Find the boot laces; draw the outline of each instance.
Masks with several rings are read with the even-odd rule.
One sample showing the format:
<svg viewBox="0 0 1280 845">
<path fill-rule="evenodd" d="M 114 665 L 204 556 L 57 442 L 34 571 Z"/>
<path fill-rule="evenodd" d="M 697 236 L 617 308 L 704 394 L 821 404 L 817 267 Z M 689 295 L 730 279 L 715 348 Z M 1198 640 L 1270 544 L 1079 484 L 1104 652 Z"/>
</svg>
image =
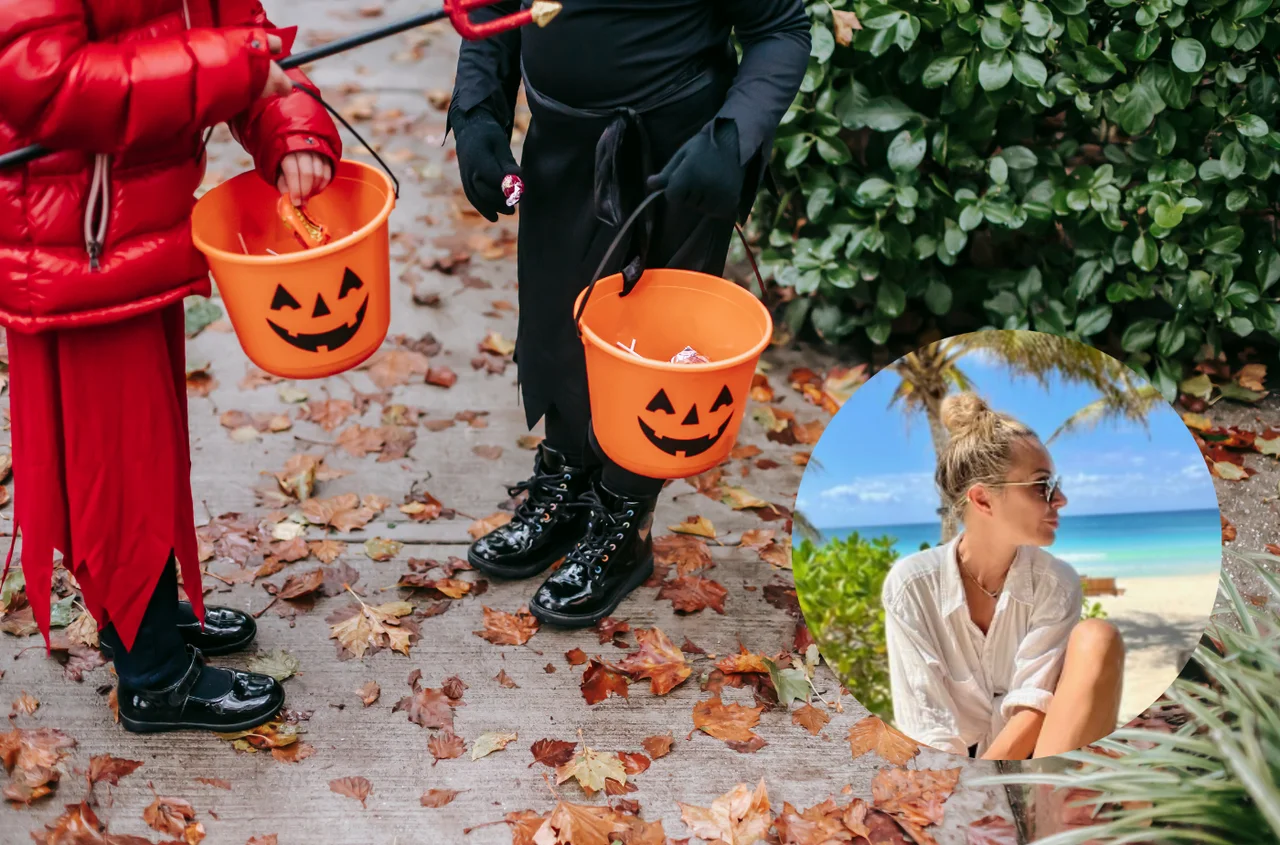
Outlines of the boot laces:
<svg viewBox="0 0 1280 845">
<path fill-rule="evenodd" d="M 575 502 L 567 503 L 566 508 L 589 510 L 587 531 L 567 556 L 566 564 L 576 563 L 591 566 L 596 573 L 603 571 L 603 562 L 607 562 L 626 536 L 626 531 L 631 528 L 636 511 L 630 507 L 617 511 L 610 509 L 604 502 L 595 489 L 586 492 Z"/>
<path fill-rule="evenodd" d="M 508 495 L 514 497 L 525 491 L 528 495 L 515 510 L 513 518 L 536 525 L 549 520 L 548 515 L 562 504 L 570 505 L 564 501 L 568 483 L 573 473 L 566 471 L 549 472 L 539 464 L 531 477 L 507 488 Z"/>
</svg>

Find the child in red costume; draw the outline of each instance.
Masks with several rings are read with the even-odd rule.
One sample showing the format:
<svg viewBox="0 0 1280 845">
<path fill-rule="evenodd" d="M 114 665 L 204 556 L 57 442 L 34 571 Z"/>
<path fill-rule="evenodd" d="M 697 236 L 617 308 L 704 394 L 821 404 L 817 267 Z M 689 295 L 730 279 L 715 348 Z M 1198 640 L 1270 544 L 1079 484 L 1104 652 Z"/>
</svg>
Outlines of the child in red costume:
<svg viewBox="0 0 1280 845">
<path fill-rule="evenodd" d="M 273 59 L 285 54 L 294 31 L 274 29 L 257 0 L 0 0 L 0 154 L 35 142 L 58 152 L 27 165 L 0 171 L 0 322 L 8 331 L 16 527 L 23 539 L 21 561 L 35 618 L 48 641 L 54 548 L 77 581 L 117 670 L 121 721 L 131 730 L 244 729 L 267 721 L 283 705 L 283 690 L 272 678 L 205 665 L 203 655 L 244 648 L 255 634 L 253 619 L 234 610 L 203 607 L 191 488 L 186 396 L 183 298 L 211 293 L 207 265 L 191 242 L 190 213 L 205 171 L 202 131 L 225 121 L 254 160 L 258 174 L 299 203 L 327 187 L 342 150 L 337 130 L 318 102 L 292 87 L 311 85 L 302 73 L 283 71 Z M 180 567 L 189 604 L 178 602 L 176 563 Z"/>
</svg>

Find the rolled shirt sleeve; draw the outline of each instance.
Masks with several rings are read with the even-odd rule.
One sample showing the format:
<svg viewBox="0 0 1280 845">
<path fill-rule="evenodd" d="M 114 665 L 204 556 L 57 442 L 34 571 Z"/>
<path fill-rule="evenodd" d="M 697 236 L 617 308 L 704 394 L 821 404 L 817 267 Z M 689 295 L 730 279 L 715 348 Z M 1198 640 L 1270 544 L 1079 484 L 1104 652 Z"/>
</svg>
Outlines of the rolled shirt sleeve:
<svg viewBox="0 0 1280 845">
<path fill-rule="evenodd" d="M 956 706 L 947 688 L 945 670 L 935 648 L 921 632 L 923 620 L 911 612 L 910 603 L 898 600 L 886 600 L 884 604 L 886 637 L 895 727 L 916 741 L 934 748 L 966 756 L 968 748 L 961 736 Z"/>
<path fill-rule="evenodd" d="M 1045 712 L 1052 700 L 1062 666 L 1069 637 L 1080 616 L 1083 594 L 1079 578 L 1048 578 L 1042 587 L 1050 595 L 1038 596 L 1031 622 L 1031 629 L 1018 645 L 1014 660 L 1014 671 L 1010 687 L 1001 704 L 1001 714 L 1004 719 L 1010 718 L 1016 708 L 1025 707 Z"/>
</svg>

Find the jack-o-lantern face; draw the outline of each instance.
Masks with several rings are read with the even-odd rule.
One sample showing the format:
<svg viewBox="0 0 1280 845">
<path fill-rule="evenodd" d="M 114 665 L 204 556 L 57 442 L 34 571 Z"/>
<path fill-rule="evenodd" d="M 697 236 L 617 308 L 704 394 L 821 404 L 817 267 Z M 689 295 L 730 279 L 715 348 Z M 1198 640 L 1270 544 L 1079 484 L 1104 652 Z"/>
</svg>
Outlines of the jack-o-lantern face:
<svg viewBox="0 0 1280 845">
<path fill-rule="evenodd" d="M 664 389 L 660 389 L 645 408 L 650 416 L 651 422 L 638 418 L 639 425 L 649 442 L 665 453 L 674 456 L 682 454 L 689 458 L 700 455 L 715 445 L 727 429 L 733 415 L 733 398 L 726 384 L 700 416 L 696 401 L 685 411 L 678 413 Z M 681 422 L 673 429 L 670 424 L 677 418 Z"/>
<path fill-rule="evenodd" d="M 282 285 L 278 285 L 269 308 L 275 317 L 267 321 L 272 330 L 287 343 L 301 350 L 316 352 L 323 348 L 331 352 L 347 344 L 361 328 L 368 309 L 368 295 L 364 294 L 357 308 L 345 307 L 351 293 L 363 289 L 363 281 L 352 271 L 347 268 L 332 308 L 323 295 L 318 292 L 309 307 L 305 307 Z M 295 317 L 289 321 L 294 327 L 289 329 L 278 321 L 291 312 L 304 313 L 309 310 L 310 318 Z M 338 308 L 338 325 L 320 330 L 319 326 L 334 323 L 323 318 L 335 316 L 333 308 Z M 355 297 L 349 298 L 354 303 Z"/>
</svg>

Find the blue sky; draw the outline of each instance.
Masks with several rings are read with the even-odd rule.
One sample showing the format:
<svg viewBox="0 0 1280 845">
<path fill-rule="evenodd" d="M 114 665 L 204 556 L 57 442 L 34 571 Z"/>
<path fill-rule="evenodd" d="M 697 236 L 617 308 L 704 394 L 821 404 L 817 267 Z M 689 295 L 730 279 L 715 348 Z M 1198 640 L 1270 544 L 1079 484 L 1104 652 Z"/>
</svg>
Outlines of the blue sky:
<svg viewBox="0 0 1280 845">
<path fill-rule="evenodd" d="M 898 376 L 886 368 L 857 390 L 826 428 L 798 490 L 797 507 L 820 529 L 934 522 L 938 499 L 933 483 L 935 456 L 923 414 L 906 415 L 899 407 L 889 408 L 889 401 L 899 382 Z M 1149 430 L 1134 422 L 1105 422 L 1093 428 L 1059 436 L 1049 447 L 1069 500 L 1062 516 L 1149 512 L 1218 508 L 1210 477 L 1192 437 L 1172 407 L 1163 404 L 1148 418 Z M 1000 362 L 970 353 L 959 365 L 992 408 L 1013 414 L 1045 438 L 1077 410 L 1098 398 L 1097 391 L 1052 379 L 1047 391 L 1036 380 L 1013 376 Z"/>
</svg>

